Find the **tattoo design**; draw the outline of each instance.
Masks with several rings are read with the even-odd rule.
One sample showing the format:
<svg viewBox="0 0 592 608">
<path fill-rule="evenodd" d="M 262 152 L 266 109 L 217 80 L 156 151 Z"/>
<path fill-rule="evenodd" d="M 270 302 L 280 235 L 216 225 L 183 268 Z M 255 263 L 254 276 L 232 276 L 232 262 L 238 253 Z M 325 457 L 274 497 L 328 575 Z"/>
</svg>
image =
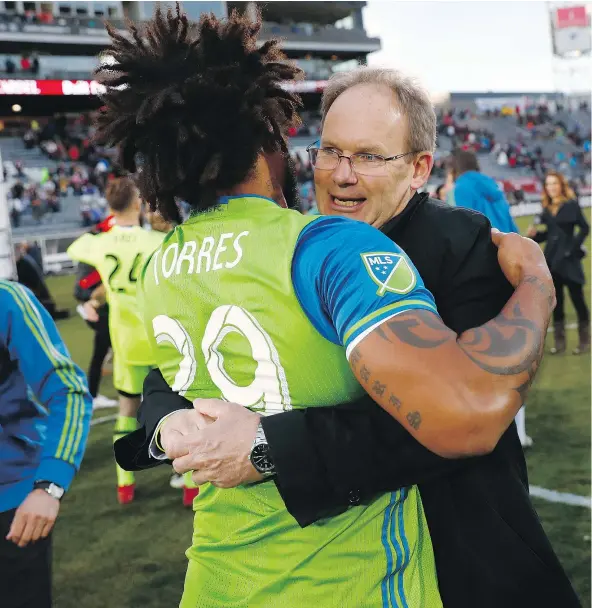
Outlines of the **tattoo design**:
<svg viewBox="0 0 592 608">
<path fill-rule="evenodd" d="M 534 285 L 540 293 L 544 296 L 546 296 L 548 305 L 552 308 L 554 308 L 555 302 L 555 297 L 554 288 L 548 286 L 541 281 L 537 276 L 528 275 L 523 278 L 523 282 Z"/>
<path fill-rule="evenodd" d="M 527 393 L 534 380 L 537 371 L 544 352 L 544 343 L 541 343 L 541 348 L 539 354 L 537 358 L 532 364 L 528 371 L 528 377 L 524 382 L 514 389 L 519 395 L 520 399 L 520 408 L 524 405 Z"/>
<path fill-rule="evenodd" d="M 406 415 L 406 419 L 410 426 L 416 430 L 418 430 L 420 427 L 422 421 L 421 414 L 417 411 L 413 411 L 415 412 L 410 412 Z"/>
<path fill-rule="evenodd" d="M 360 371 L 360 375 L 361 377 L 364 382 L 368 382 L 370 378 L 370 370 L 364 365 L 363 365 Z"/>
<path fill-rule="evenodd" d="M 402 314 L 387 322 L 387 326 L 392 333 L 402 342 L 418 348 L 434 348 L 454 339 L 454 333 L 443 325 L 442 323 L 434 314 L 424 310 L 419 310 L 409 314 Z M 380 327 L 379 335 L 387 341 L 393 342 Z"/>
<path fill-rule="evenodd" d="M 459 345 L 470 359 L 483 370 L 496 375 L 515 375 L 528 370 L 539 355 L 541 333 L 536 324 L 522 315 L 519 304 L 516 304 L 512 312 L 512 316 L 503 313 L 482 327 L 465 332 L 459 341 Z"/>
<path fill-rule="evenodd" d="M 383 396 L 385 392 L 386 388 L 386 384 L 382 384 L 379 380 L 375 380 L 372 388 L 373 392 L 377 394 L 379 396 Z"/>
<path fill-rule="evenodd" d="M 358 347 L 357 347 L 351 352 L 350 359 L 350 363 L 353 370 L 356 370 L 359 362 L 361 358 L 361 354 Z"/>
<path fill-rule="evenodd" d="M 400 400 L 395 396 L 391 394 L 389 399 L 389 403 L 398 411 L 400 411 L 401 405 L 402 405 Z"/>
</svg>

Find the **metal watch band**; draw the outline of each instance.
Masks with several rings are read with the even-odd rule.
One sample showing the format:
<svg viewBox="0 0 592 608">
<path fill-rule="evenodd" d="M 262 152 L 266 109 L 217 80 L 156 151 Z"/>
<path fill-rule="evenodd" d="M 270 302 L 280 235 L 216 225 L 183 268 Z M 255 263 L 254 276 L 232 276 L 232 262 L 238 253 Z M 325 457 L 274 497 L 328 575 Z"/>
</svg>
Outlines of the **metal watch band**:
<svg viewBox="0 0 592 608">
<path fill-rule="evenodd" d="M 64 488 L 50 481 L 41 480 L 34 483 L 34 489 L 40 489 L 44 491 L 55 499 L 60 500 L 64 496 L 65 492 Z"/>
</svg>

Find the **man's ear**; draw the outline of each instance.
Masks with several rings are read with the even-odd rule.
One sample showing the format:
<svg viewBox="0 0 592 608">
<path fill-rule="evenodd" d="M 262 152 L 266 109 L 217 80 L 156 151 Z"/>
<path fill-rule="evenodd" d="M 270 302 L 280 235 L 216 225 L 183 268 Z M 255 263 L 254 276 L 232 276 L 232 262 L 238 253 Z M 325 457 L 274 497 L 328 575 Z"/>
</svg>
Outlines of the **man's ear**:
<svg viewBox="0 0 592 608">
<path fill-rule="evenodd" d="M 414 170 L 410 186 L 412 190 L 418 190 L 426 184 L 429 178 L 434 162 L 433 153 L 427 151 L 419 152 L 414 161 Z"/>
</svg>

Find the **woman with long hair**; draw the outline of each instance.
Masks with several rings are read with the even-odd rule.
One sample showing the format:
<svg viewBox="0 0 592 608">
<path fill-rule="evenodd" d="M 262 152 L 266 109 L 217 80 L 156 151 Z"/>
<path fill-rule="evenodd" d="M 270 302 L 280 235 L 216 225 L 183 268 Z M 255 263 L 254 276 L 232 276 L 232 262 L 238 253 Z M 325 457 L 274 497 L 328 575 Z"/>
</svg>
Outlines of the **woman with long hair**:
<svg viewBox="0 0 592 608">
<path fill-rule="evenodd" d="M 578 317 L 579 345 L 573 350 L 573 354 L 580 354 L 590 351 L 590 324 L 589 311 L 584 298 L 583 289 L 585 282 L 582 260 L 587 252 L 581 247 L 589 232 L 589 225 L 584 216 L 573 191 L 562 174 L 557 172 L 550 172 L 545 176 L 542 204 L 543 210 L 538 222 L 544 226 L 545 230 L 537 230 L 534 226 L 530 226 L 526 235 L 540 243 L 546 242 L 545 255 L 549 267 L 551 271 L 557 294 L 557 304 L 553 314 L 554 325 L 555 347 L 550 350 L 552 354 L 563 353 L 566 348 L 564 297 L 564 287 L 567 287 Z"/>
</svg>

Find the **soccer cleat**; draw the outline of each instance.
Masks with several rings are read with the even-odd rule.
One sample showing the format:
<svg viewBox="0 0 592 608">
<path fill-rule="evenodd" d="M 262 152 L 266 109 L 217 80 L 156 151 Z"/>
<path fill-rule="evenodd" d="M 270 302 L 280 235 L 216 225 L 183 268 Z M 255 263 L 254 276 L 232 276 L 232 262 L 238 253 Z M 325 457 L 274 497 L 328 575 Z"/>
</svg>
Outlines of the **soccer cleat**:
<svg viewBox="0 0 592 608">
<path fill-rule="evenodd" d="M 194 499 L 198 496 L 199 492 L 199 487 L 191 488 L 185 486 L 183 489 L 183 507 L 192 507 Z"/>
<path fill-rule="evenodd" d="M 112 399 L 100 394 L 98 394 L 93 400 L 93 410 L 105 408 L 109 408 L 118 406 L 118 400 Z"/>
<path fill-rule="evenodd" d="M 119 504 L 123 505 L 133 502 L 135 493 L 135 484 L 131 484 L 133 485 L 119 486 L 117 488 L 117 496 Z"/>
</svg>

